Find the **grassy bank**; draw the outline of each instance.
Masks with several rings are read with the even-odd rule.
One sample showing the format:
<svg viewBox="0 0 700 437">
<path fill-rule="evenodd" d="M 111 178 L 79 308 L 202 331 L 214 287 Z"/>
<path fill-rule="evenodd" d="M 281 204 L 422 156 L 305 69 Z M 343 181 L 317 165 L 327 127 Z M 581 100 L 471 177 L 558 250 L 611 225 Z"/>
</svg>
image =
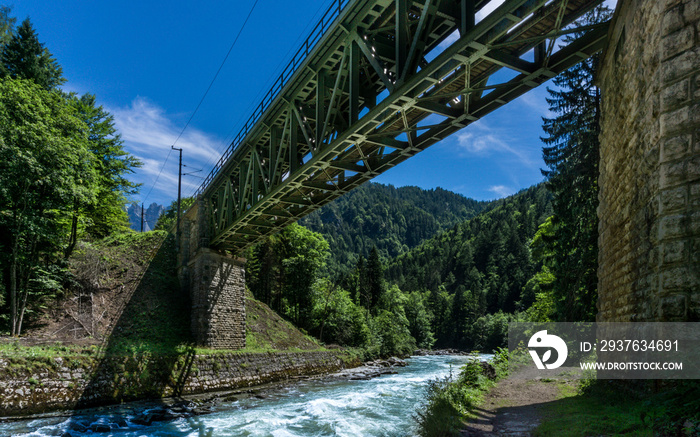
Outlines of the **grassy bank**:
<svg viewBox="0 0 700 437">
<path fill-rule="evenodd" d="M 553 436 L 572 437 L 597 435 L 618 436 L 700 436 L 700 381 L 634 381 L 582 380 L 578 386 L 561 385 L 561 399 L 547 405 L 542 423 L 534 430 L 533 435 L 541 437 Z"/>
<path fill-rule="evenodd" d="M 456 376 L 430 383 L 425 406 L 418 412 L 419 434 L 426 437 L 457 436 L 465 428 L 477 432 L 481 430 L 504 432 L 523 432 L 523 426 L 535 437 L 634 436 L 700 436 L 700 382 L 695 380 L 678 381 L 632 380 L 605 380 L 511 379 L 497 383 L 500 379 L 518 372 L 521 362 L 519 356 L 510 356 L 504 351 L 497 354 L 494 360 L 495 378 L 487 379 L 478 363 L 467 363 Z"/>
<path fill-rule="evenodd" d="M 46 405 L 53 400 L 41 398 L 39 391 L 51 392 L 59 408 L 74 403 L 77 391 L 85 389 L 86 393 L 98 393 L 100 399 L 112 399 L 116 402 L 147 397 L 158 398 L 183 389 L 188 381 L 199 374 L 197 363 L 221 368 L 240 361 L 242 367 L 256 360 L 249 354 L 290 354 L 290 360 L 305 362 L 298 354 L 321 358 L 316 365 L 323 368 L 325 358 L 317 352 L 325 352 L 342 360 L 346 366 L 359 364 L 357 351 L 338 349 L 329 350 L 313 338 L 300 331 L 250 294 L 246 294 L 246 348 L 239 350 L 218 350 L 196 347 L 190 334 L 190 304 L 187 294 L 182 291 L 177 279 L 175 246 L 173 237 L 163 232 L 130 233 L 94 242 L 81 242 L 70 261 L 72 280 L 65 288 L 62 300 L 46 308 L 21 338 L 0 337 L 0 382 L 8 386 L 25 387 L 35 405 Z M 89 394 L 77 400 L 77 405 L 89 405 L 96 401 Z M 29 406 L 12 406 L 4 399 L 6 410 L 12 414 Z M 106 393 L 105 387 L 116 383 L 113 393 Z M 16 395 L 14 391 L 3 396 L 10 397 Z M 275 374 L 284 374 L 277 369 Z"/>
<path fill-rule="evenodd" d="M 497 381 L 508 375 L 508 351 L 500 350 L 495 356 L 492 362 L 494 373 L 490 375 L 477 359 L 469 362 L 460 369 L 459 373 L 442 380 L 432 381 L 428 384 L 426 405 L 416 414 L 419 425 L 419 435 L 425 437 L 433 437 L 450 436 L 459 433 L 464 422 L 469 419 L 474 408 L 480 404 L 485 393 L 495 385 Z"/>
</svg>

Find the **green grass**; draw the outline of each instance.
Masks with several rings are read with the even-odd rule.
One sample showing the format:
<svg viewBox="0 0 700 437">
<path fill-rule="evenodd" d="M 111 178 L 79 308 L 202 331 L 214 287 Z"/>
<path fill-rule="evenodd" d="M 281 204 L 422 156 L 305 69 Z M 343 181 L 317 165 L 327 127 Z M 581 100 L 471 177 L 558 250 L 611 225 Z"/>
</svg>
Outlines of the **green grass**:
<svg viewBox="0 0 700 437">
<path fill-rule="evenodd" d="M 650 424 L 642 422 L 642 413 L 646 413 L 646 407 L 641 400 L 619 399 L 613 402 L 596 395 L 590 395 L 563 391 L 563 398 L 553 403 L 547 407 L 544 421 L 534 430 L 533 435 L 541 437 L 550 436 L 575 437 L 596 435 L 653 436 Z"/>
<path fill-rule="evenodd" d="M 653 394 L 649 392 L 650 383 L 637 383 L 626 381 L 602 381 L 588 380 L 581 383 L 578 387 L 562 386 L 560 399 L 546 406 L 543 422 L 533 431 L 533 436 L 542 437 L 552 436 L 573 437 L 606 435 L 611 436 L 696 435 L 700 430 L 697 410 L 693 418 L 692 408 L 683 414 L 682 409 L 690 402 L 697 402 L 697 394 L 692 387 L 682 383 Z"/>
<path fill-rule="evenodd" d="M 95 356 L 98 352 L 98 346 L 83 346 L 57 343 L 53 344 L 32 346 L 21 345 L 16 342 L 12 343 L 0 343 L 0 357 L 9 358 L 47 358 L 71 356 Z"/>
</svg>

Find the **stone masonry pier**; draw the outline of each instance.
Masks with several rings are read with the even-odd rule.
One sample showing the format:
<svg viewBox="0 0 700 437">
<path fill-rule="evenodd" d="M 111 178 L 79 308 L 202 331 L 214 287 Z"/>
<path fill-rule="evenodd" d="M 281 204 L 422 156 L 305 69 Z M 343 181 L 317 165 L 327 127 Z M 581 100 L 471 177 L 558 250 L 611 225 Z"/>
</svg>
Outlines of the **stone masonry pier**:
<svg viewBox="0 0 700 437">
<path fill-rule="evenodd" d="M 240 349 L 246 347 L 245 282 L 245 260 L 208 248 L 207 219 L 203 213 L 205 209 L 200 201 L 186 212 L 182 225 L 182 234 L 180 239 L 179 270 L 180 282 L 188 289 L 192 305 L 191 322 L 191 331 L 196 343 L 201 346 L 219 349 Z"/>
<path fill-rule="evenodd" d="M 599 283 L 598 320 L 608 322 L 647 321 L 700 321 L 700 3 L 696 0 L 621 0 L 615 13 L 598 81 L 603 93 L 601 129 L 599 196 Z"/>
</svg>

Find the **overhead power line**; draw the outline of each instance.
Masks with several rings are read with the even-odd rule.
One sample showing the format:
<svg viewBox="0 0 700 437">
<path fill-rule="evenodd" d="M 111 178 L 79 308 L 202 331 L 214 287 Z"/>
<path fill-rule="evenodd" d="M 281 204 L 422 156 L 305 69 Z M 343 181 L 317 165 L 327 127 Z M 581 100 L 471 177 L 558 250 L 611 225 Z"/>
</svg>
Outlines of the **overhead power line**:
<svg viewBox="0 0 700 437">
<path fill-rule="evenodd" d="M 259 0 L 255 0 L 235 38 L 228 51 L 221 63 L 205 92 L 183 128 L 173 143 L 163 164 L 147 195 L 145 197 L 142 202 L 146 201 L 152 192 L 158 180 L 161 175 L 171 153 L 174 147 L 182 136 L 198 111 L 209 92 L 237 42 L 249 19 L 258 3 Z"/>
<path fill-rule="evenodd" d="M 153 183 L 148 193 L 142 201 L 142 203 L 146 203 L 145 202 L 149 197 L 153 190 L 156 184 L 164 169 L 167 162 L 172 151 L 172 150 L 173 149 L 169 150 L 168 154 L 165 159 L 156 178 Z"/>
<path fill-rule="evenodd" d="M 255 0 L 251 8 L 228 51 L 201 99 L 180 133 L 174 142 L 172 146 L 176 144 L 183 134 L 198 111 L 204 100 L 208 94 L 227 60 L 246 25 L 249 19 L 259 0 Z"/>
<path fill-rule="evenodd" d="M 307 32 L 310 27 L 318 21 L 319 12 L 326 10 L 332 2 L 338 0 L 327 0 L 321 4 L 313 15 L 308 21 L 305 27 L 298 35 L 294 43 L 291 44 L 286 54 L 280 58 L 279 62 L 273 71 L 265 82 L 267 85 L 260 88 L 255 98 L 251 99 L 249 104 L 245 111 L 242 111 L 238 119 L 215 150 L 217 153 L 211 155 L 206 163 L 205 168 L 210 168 L 224 152 L 234 138 L 237 131 L 241 129 L 241 126 L 256 104 L 258 104 L 263 94 L 272 87 L 275 78 L 279 76 L 284 67 L 290 62 L 291 58 L 290 56 L 293 51 L 299 48 L 299 43 L 304 37 L 308 37 Z M 197 187 L 187 189 L 187 197 L 197 191 Z M 204 180 L 206 177 L 194 176 Z"/>
</svg>

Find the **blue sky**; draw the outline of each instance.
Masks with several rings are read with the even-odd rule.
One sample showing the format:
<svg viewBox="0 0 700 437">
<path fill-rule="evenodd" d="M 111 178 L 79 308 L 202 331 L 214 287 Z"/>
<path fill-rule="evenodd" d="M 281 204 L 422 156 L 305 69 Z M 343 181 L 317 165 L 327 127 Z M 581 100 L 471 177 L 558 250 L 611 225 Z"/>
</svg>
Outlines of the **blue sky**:
<svg viewBox="0 0 700 437">
<path fill-rule="evenodd" d="M 58 60 L 68 81 L 63 88 L 70 91 L 95 94 L 99 103 L 113 114 L 127 150 L 145 163 L 131 178 L 143 184 L 141 191 L 133 200 L 139 202 L 167 204 L 177 196 L 177 154 L 169 149 L 194 111 L 234 40 L 255 0 L 193 2 L 184 0 L 150 1 L 23 0 L 13 4 L 12 14 L 20 21 L 29 16 L 41 40 Z M 541 181 L 541 116 L 548 116 L 545 87 L 541 86 L 380 176 L 375 181 L 398 186 L 416 185 L 426 189 L 440 187 L 480 200 L 504 197 Z M 200 108 L 175 146 L 183 148 L 185 172 L 202 169 L 196 175 L 205 176 L 235 135 L 326 8 L 330 0 L 307 0 L 291 2 L 259 0 L 229 57 Z M 192 194 L 202 181 L 196 176 L 184 176 L 183 195 Z M 488 9 L 492 9 L 503 0 L 494 0 Z"/>
</svg>

